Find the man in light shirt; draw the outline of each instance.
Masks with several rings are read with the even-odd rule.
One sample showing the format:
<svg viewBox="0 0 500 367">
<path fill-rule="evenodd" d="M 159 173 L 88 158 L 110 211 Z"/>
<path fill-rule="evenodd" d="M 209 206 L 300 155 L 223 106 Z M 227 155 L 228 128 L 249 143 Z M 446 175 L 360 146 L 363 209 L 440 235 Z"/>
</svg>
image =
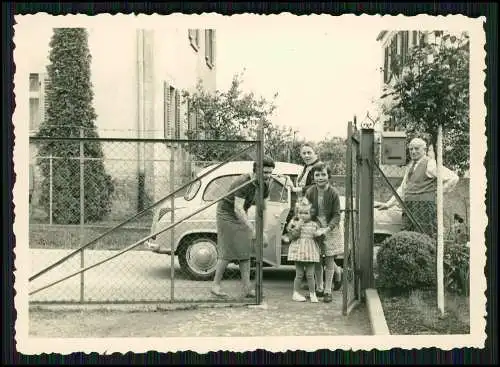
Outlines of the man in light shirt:
<svg viewBox="0 0 500 367">
<path fill-rule="evenodd" d="M 432 156 L 426 154 L 427 145 L 425 141 L 419 138 L 411 139 L 409 146 L 411 161 L 407 168 L 400 187 L 396 191 L 406 205 L 408 209 L 422 228 L 423 232 L 427 234 L 434 239 L 437 232 L 437 212 L 436 207 L 437 177 L 437 167 L 436 162 Z M 458 181 L 458 176 L 452 171 L 445 167 L 442 167 L 443 187 L 443 192 L 449 192 L 455 187 Z M 403 210 L 403 230 L 420 232 L 418 226 L 415 226 L 406 213 Z M 397 199 L 393 196 L 390 200 L 385 203 L 377 204 L 374 206 L 380 210 L 386 210 L 398 203 Z"/>
</svg>

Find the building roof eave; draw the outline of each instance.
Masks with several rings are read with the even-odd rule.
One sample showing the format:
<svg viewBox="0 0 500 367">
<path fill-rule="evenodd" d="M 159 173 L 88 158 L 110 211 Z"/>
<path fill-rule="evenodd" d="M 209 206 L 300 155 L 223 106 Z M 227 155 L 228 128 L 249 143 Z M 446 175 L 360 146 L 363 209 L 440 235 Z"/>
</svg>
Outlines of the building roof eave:
<svg viewBox="0 0 500 367">
<path fill-rule="evenodd" d="M 382 31 L 378 34 L 378 35 L 376 39 L 378 41 L 379 41 L 389 32 L 386 30 Z"/>
</svg>

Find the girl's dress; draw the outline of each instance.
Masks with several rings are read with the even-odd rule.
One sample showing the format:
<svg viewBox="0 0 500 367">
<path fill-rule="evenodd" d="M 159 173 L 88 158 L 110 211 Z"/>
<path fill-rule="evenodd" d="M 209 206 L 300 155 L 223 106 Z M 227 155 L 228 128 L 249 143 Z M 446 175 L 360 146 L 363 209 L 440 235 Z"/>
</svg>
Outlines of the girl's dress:
<svg viewBox="0 0 500 367">
<path fill-rule="evenodd" d="M 315 263 L 320 261 L 320 251 L 317 243 L 314 238 L 315 232 L 320 228 L 318 224 L 313 221 L 302 224 L 300 231 L 300 237 L 291 243 L 288 252 L 288 261 L 307 262 L 315 262 Z"/>
</svg>

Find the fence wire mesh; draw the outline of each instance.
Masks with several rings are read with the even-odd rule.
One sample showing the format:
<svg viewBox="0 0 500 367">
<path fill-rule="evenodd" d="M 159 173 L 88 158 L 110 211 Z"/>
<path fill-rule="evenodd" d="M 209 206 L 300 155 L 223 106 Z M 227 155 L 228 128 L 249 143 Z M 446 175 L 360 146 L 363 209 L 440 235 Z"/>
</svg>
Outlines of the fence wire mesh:
<svg viewBox="0 0 500 367">
<path fill-rule="evenodd" d="M 252 164 L 256 157 L 257 142 L 180 142 L 109 140 L 49 140 L 30 138 L 31 167 L 34 179 L 30 194 L 30 228 L 31 274 L 37 274 L 30 284 L 31 292 L 110 257 L 114 258 L 75 276 L 33 294 L 30 302 L 94 302 L 98 303 L 169 302 L 216 302 L 221 300 L 210 293 L 211 286 L 218 254 L 216 216 L 216 200 L 226 195 L 239 175 L 252 172 Z M 238 264 L 229 264 L 224 274 L 222 286 L 228 296 L 222 301 L 237 301 L 254 302 L 243 294 Z M 104 234 L 102 238 L 43 274 L 39 272 Z M 197 160 L 206 151 L 215 151 L 218 159 L 214 161 Z M 279 202 L 283 187 L 277 184 L 270 194 Z M 250 209 L 249 214 L 254 217 L 255 210 Z M 176 196 L 168 197 L 174 191 Z"/>
<path fill-rule="evenodd" d="M 445 168 L 442 175 L 450 175 L 445 171 L 449 170 L 458 176 L 458 183 L 451 189 L 443 192 L 443 209 L 444 241 L 463 242 L 469 241 L 470 202 L 469 153 L 469 145 L 463 145 L 443 152 L 443 164 Z M 386 228 L 388 233 L 400 230 L 404 227 L 417 232 L 425 232 L 436 240 L 437 226 L 437 213 L 434 198 L 434 205 L 430 205 L 425 202 L 406 203 L 414 218 L 421 226 L 415 225 L 407 215 L 403 215 L 404 210 L 397 201 L 395 206 L 388 210 L 375 210 L 375 226 L 380 225 L 380 230 L 375 229 L 375 242 L 380 242 L 386 236 L 376 234 L 384 232 L 381 228 L 390 223 Z M 391 184 L 394 189 L 398 189 L 403 181 L 405 173 L 410 164 L 403 166 L 382 164 L 381 160 L 380 143 L 375 145 L 375 160 L 379 162 L 379 166 L 385 177 L 376 169 L 374 169 L 374 200 L 380 202 L 386 202 L 393 197 L 393 192 L 390 187 Z M 433 159 L 437 159 L 431 147 L 426 154 Z"/>
</svg>

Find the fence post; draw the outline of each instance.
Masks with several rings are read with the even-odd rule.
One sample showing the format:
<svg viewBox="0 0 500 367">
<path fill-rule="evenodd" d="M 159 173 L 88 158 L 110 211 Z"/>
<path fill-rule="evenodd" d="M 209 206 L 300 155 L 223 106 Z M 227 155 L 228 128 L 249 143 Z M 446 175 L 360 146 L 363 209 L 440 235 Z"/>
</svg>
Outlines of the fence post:
<svg viewBox="0 0 500 367">
<path fill-rule="evenodd" d="M 257 142 L 257 172 L 258 188 L 259 190 L 256 203 L 256 257 L 256 298 L 256 302 L 259 306 L 262 302 L 263 294 L 262 282 L 263 278 L 263 227 L 263 202 L 264 190 L 263 167 L 263 146 L 264 142 L 263 127 L 262 119 L 259 123 Z"/>
<path fill-rule="evenodd" d="M 85 156 L 84 149 L 84 144 L 83 140 L 80 140 L 80 237 L 80 247 L 85 243 L 84 238 L 84 232 L 85 210 L 85 205 L 84 172 L 84 160 Z M 80 302 L 84 302 L 84 271 L 80 275 Z M 85 267 L 84 254 L 85 249 L 80 252 L 80 265 L 82 269 Z M 84 132 L 83 128 L 80 128 L 80 138 L 83 139 L 84 137 Z"/>
<path fill-rule="evenodd" d="M 49 156 L 49 224 L 52 225 L 53 223 L 53 158 L 51 153 Z"/>
<path fill-rule="evenodd" d="M 444 238 L 443 234 L 444 230 L 443 221 L 443 188 L 442 175 L 443 171 L 442 169 L 443 165 L 442 148 L 442 126 L 440 123 L 438 126 L 436 149 L 436 160 L 437 170 L 436 174 L 437 178 L 437 196 L 436 200 L 437 212 L 437 276 L 437 300 L 438 308 L 443 315 L 444 313 L 444 276 L 443 271 L 444 249 Z"/>
<path fill-rule="evenodd" d="M 359 226 L 361 229 L 360 234 L 359 249 L 361 276 L 361 291 L 374 287 L 373 268 L 373 243 L 374 239 L 373 230 L 374 203 L 373 182 L 373 165 L 372 163 L 374 155 L 374 132 L 373 128 L 363 124 L 362 126 L 360 143 L 361 163 L 359 179 L 360 179 L 359 218 Z"/>
<path fill-rule="evenodd" d="M 170 242 L 171 246 L 170 263 L 170 299 L 173 303 L 175 296 L 175 246 L 175 236 L 174 229 L 175 231 L 175 226 L 170 229 Z M 174 159 L 175 149 L 174 143 L 170 143 L 170 181 L 170 193 L 173 193 L 175 190 L 175 185 L 174 181 L 175 177 L 175 163 Z M 171 195 L 170 205 L 171 209 L 171 223 L 173 224 L 175 221 L 175 199 L 174 195 Z"/>
</svg>

